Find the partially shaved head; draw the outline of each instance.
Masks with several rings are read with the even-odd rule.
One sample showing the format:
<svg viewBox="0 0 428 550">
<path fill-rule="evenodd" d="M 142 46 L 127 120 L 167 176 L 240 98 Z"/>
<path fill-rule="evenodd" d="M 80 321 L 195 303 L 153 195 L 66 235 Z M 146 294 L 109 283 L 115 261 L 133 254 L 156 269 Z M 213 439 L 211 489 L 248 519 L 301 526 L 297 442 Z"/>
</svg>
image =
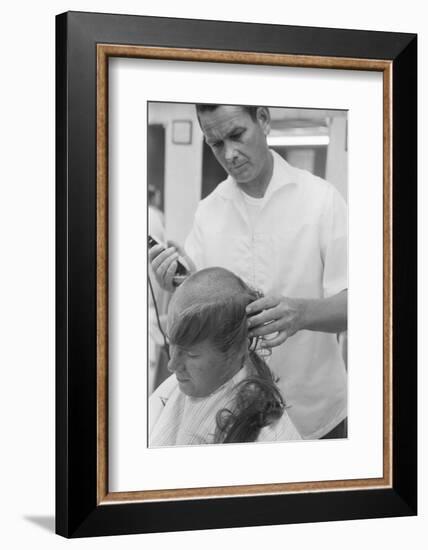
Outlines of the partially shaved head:
<svg viewBox="0 0 428 550">
<path fill-rule="evenodd" d="M 237 276 L 231 272 L 221 267 L 212 267 L 196 272 L 185 280 L 177 289 L 171 301 L 168 324 L 168 330 L 171 341 L 188 345 L 207 339 L 211 340 L 221 351 L 225 352 L 234 344 L 242 344 L 247 337 L 246 306 L 258 297 L 257 292 L 250 288 Z"/>
<path fill-rule="evenodd" d="M 173 300 L 176 305 L 182 308 L 199 304 L 205 305 L 210 303 L 214 305 L 219 302 L 247 299 L 250 290 L 246 284 L 238 277 L 229 270 L 219 267 L 211 267 L 197 272 L 186 279 L 178 288 L 173 296 Z"/>
</svg>

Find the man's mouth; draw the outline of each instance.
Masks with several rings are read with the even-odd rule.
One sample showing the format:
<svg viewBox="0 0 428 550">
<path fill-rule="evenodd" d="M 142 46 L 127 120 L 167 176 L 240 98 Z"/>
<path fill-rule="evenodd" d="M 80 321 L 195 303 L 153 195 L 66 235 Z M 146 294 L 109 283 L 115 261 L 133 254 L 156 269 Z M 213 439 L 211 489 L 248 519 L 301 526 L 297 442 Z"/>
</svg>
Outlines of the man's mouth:
<svg viewBox="0 0 428 550">
<path fill-rule="evenodd" d="M 233 165 L 231 168 L 232 171 L 240 170 L 242 168 L 247 165 L 247 162 L 244 162 L 238 165 Z"/>
</svg>

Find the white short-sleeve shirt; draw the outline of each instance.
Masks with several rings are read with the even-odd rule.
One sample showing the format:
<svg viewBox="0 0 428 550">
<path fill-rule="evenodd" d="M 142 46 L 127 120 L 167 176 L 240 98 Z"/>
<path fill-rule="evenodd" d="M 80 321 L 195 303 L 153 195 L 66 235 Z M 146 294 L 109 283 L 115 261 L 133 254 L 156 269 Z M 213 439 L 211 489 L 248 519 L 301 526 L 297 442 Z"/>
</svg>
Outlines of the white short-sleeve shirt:
<svg viewBox="0 0 428 550">
<path fill-rule="evenodd" d="M 293 298 L 320 298 L 332 296 L 347 288 L 347 207 L 340 194 L 330 183 L 305 171 L 291 166 L 279 155 L 272 151 L 274 161 L 272 178 L 265 194 L 256 223 L 252 224 L 248 214 L 248 209 L 241 190 L 230 176 L 199 204 L 195 216 L 194 224 L 185 244 L 186 251 L 199 269 L 214 266 L 224 267 L 232 271 L 253 287 L 266 293 L 273 293 Z M 288 413 L 302 436 L 307 439 L 321 438 L 347 416 L 347 377 L 336 334 L 307 331 L 300 331 L 274 350 L 269 365 L 279 379 L 278 384 L 289 407 Z"/>
</svg>

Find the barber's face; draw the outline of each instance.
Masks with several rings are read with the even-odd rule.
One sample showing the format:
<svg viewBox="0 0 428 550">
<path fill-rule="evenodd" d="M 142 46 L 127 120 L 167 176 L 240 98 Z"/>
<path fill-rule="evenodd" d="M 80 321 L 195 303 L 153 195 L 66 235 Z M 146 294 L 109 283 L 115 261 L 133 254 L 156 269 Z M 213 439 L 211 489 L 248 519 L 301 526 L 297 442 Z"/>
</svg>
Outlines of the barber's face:
<svg viewBox="0 0 428 550">
<path fill-rule="evenodd" d="M 270 118 L 267 108 L 259 107 L 257 111 L 257 121 L 253 120 L 248 112 L 240 106 L 231 106 L 223 105 L 212 111 L 202 112 L 199 116 L 200 124 L 207 143 L 211 148 L 218 161 L 231 176 L 240 184 L 256 182 L 266 170 L 269 163 L 269 152 L 265 136 L 269 133 Z"/>
<path fill-rule="evenodd" d="M 168 369 L 175 374 L 181 391 L 188 396 L 199 397 L 204 397 L 209 395 L 232 377 L 232 372 L 230 363 L 225 359 L 224 355 L 220 352 L 207 340 L 198 344 L 185 348 L 174 345 L 170 345 L 170 354 L 171 358 L 168 365 Z"/>
</svg>

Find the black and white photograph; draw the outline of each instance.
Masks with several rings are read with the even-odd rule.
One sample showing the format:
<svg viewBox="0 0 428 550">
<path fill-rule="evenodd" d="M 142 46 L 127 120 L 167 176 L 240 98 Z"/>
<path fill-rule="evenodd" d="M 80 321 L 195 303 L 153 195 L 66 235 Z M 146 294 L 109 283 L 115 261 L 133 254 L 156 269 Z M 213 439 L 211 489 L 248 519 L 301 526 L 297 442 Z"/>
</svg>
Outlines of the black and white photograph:
<svg viewBox="0 0 428 550">
<path fill-rule="evenodd" d="M 285 106 L 147 101 L 148 308 L 148 448 L 213 444 L 347 439 L 348 435 L 348 367 L 347 363 L 348 317 L 348 118 L 347 109 L 298 108 Z"/>
</svg>

